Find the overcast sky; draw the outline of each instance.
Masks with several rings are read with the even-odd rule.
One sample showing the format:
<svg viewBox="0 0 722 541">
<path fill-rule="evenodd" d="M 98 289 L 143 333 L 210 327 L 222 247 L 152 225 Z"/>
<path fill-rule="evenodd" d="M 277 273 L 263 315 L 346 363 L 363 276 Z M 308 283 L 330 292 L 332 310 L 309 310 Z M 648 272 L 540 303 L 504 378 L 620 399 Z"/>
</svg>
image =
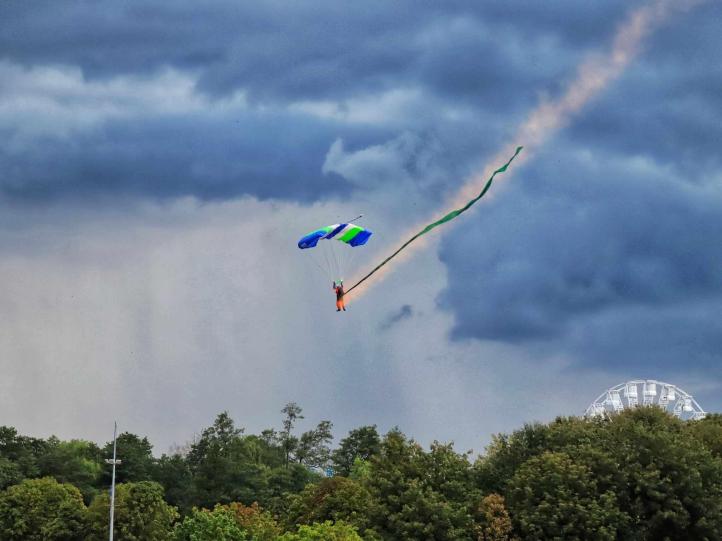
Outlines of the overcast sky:
<svg viewBox="0 0 722 541">
<path fill-rule="evenodd" d="M 0 1 L 0 421 L 27 434 L 108 441 L 116 418 L 121 429 L 149 436 L 159 454 L 190 439 L 225 409 L 249 432 L 279 425 L 282 405 L 295 400 L 305 409 L 302 430 L 323 419 L 334 421 L 336 437 L 361 424 L 377 424 L 383 432 L 396 425 L 425 444 L 436 439 L 481 451 L 493 433 L 563 414 L 580 414 L 602 390 L 627 379 L 650 378 L 677 383 L 711 411 L 722 409 L 722 63 L 722 3 L 708 2 L 668 13 L 643 37 L 628 64 L 494 186 L 490 196 L 434 237 L 338 315 L 328 280 L 295 244 L 309 230 L 361 214 L 375 236 L 355 254 L 353 271 L 368 270 L 398 244 L 409 227 L 436 219 L 445 202 L 511 143 L 532 112 L 564 95 L 586 62 L 610 54 L 620 27 L 650 1 L 364 2 Z"/>
</svg>

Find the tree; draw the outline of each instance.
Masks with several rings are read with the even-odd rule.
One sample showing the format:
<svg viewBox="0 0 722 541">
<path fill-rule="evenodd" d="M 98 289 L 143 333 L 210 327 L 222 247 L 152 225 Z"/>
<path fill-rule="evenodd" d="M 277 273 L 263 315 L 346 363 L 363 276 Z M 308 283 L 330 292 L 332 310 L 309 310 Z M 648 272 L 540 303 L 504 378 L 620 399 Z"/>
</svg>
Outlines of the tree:
<svg viewBox="0 0 722 541">
<path fill-rule="evenodd" d="M 301 493 L 293 496 L 286 515 L 287 525 L 291 527 L 300 524 L 322 523 L 328 521 L 336 522 L 341 521 L 356 527 L 361 535 L 368 537 L 373 533 L 371 527 L 371 517 L 377 512 L 374 501 L 369 491 L 360 483 L 344 477 L 322 478 L 318 483 L 307 485 Z"/>
<path fill-rule="evenodd" d="M 546 452 L 539 456 L 531 458 L 521 466 L 509 483 L 508 504 L 519 532 L 526 538 L 532 539 L 607 540 L 611 541 L 624 532 L 630 521 L 628 516 L 620 510 L 614 493 L 610 491 L 599 493 L 592 472 L 585 465 L 575 463 L 567 454 Z"/>
<path fill-rule="evenodd" d="M 220 413 L 212 426 L 204 430 L 199 440 L 193 443 L 187 458 L 193 480 L 194 503 L 207 509 L 218 503 L 227 503 L 238 501 L 249 504 L 258 499 L 258 495 L 264 491 L 267 485 L 266 468 L 257 461 L 258 439 L 253 439 L 248 444 L 242 434 L 244 429 L 236 428 L 232 419 L 228 416 L 227 412 Z"/>
<path fill-rule="evenodd" d="M 47 443 L 43 440 L 19 435 L 14 427 L 0 426 L 0 457 L 6 459 L 15 464 L 15 471 L 20 474 L 20 478 L 34 478 L 39 476 L 40 470 L 37 463 L 37 459 L 44 451 Z"/>
<path fill-rule="evenodd" d="M 174 541 L 243 541 L 250 539 L 237 522 L 232 512 L 227 508 L 217 505 L 214 511 L 194 509 L 191 514 L 175 527 L 173 537 Z"/>
<path fill-rule="evenodd" d="M 686 427 L 691 435 L 711 452 L 714 457 L 722 458 L 722 414 L 708 414 L 704 419 L 689 422 Z"/>
<path fill-rule="evenodd" d="M 116 444 L 117 458 L 122 461 L 122 465 L 116 468 L 116 483 L 145 481 L 151 480 L 155 462 L 152 452 L 152 446 L 146 437 L 142 438 L 129 432 L 124 432 L 117 436 Z M 107 442 L 102 452 L 103 458 L 112 458 L 113 452 L 113 442 Z M 105 468 L 103 477 L 104 485 L 110 485 L 112 472 L 111 468 Z"/>
<path fill-rule="evenodd" d="M 298 439 L 291 434 L 297 420 L 305 418 L 301 414 L 303 409 L 294 402 L 289 402 L 281 411 L 285 416 L 283 423 L 283 430 L 280 435 L 281 446 L 284 452 L 286 466 L 290 463 L 291 456 L 298 446 Z"/>
<path fill-rule="evenodd" d="M 279 537 L 279 541 L 363 541 L 356 531 L 354 527 L 342 522 L 333 523 L 328 521 L 321 524 L 307 525 L 302 525 L 296 533 L 287 533 Z"/>
<path fill-rule="evenodd" d="M 168 455 L 163 454 L 156 462 L 153 469 L 152 479 L 162 485 L 164 489 L 166 501 L 171 505 L 178 507 L 182 513 L 186 513 L 190 512 L 193 505 L 193 479 L 190 467 L 184 457 L 178 454 Z"/>
<path fill-rule="evenodd" d="M 689 540 L 722 539 L 722 461 L 714 457 L 708 448 L 695 438 L 690 437 L 684 422 L 655 407 L 647 407 L 624 411 L 604 424 L 596 445 L 606 450 L 622 474 L 622 481 L 615 489 L 620 504 L 633 520 L 629 538 L 648 540 L 668 538 Z"/>
<path fill-rule="evenodd" d="M 505 496 L 516 527 L 521 527 L 516 505 L 522 500 L 511 492 L 510 483 L 530 462 L 539 466 L 538 459 L 547 452 L 560 460 L 562 455 L 584 474 L 581 478 L 593 481 L 596 500 L 604 512 L 608 511 L 606 498 L 613 496 L 618 510 L 624 515 L 623 528 L 618 530 L 619 539 L 649 540 L 662 539 L 722 539 L 722 461 L 714 455 L 714 419 L 710 426 L 683 422 L 656 407 L 638 407 L 604 418 L 559 418 L 547 425 L 528 425 L 508 436 L 498 436 L 475 466 L 477 485 L 486 492 L 495 487 Z M 554 482 L 560 486 L 577 480 L 557 477 L 548 456 L 545 461 L 547 479 L 537 471 L 537 483 Z M 575 501 L 580 516 L 566 517 L 577 525 L 593 524 L 588 512 Z M 549 499 L 555 499 L 554 492 L 548 492 Z"/>
<path fill-rule="evenodd" d="M 132 541 L 165 541 L 172 538 L 173 524 L 178 516 L 176 509 L 168 505 L 163 498 L 163 489 L 158 483 L 146 481 L 134 483 L 124 483 L 116 486 L 114 528 L 119 540 Z M 87 541 L 103 541 L 108 538 L 109 533 L 108 529 L 109 493 L 103 493 L 95 498 L 88 509 L 90 520 L 90 534 Z"/>
<path fill-rule="evenodd" d="M 204 429 L 199 440 L 192 444 L 188 457 L 188 461 L 191 466 L 197 466 L 211 452 L 226 454 L 236 447 L 239 440 L 244 431 L 244 428 L 236 428 L 233 420 L 230 416 L 227 411 L 223 411 L 216 418 L 212 426 Z"/>
<path fill-rule="evenodd" d="M 322 477 L 308 468 L 298 464 L 292 463 L 285 467 L 275 468 L 269 471 L 266 477 L 266 487 L 259 494 L 259 503 L 266 509 L 277 515 L 284 514 L 287 512 L 288 500 L 288 495 L 298 493 L 308 484 L 319 480 Z"/>
<path fill-rule="evenodd" d="M 235 521 L 248 536 L 252 541 L 275 541 L 280 535 L 282 531 L 270 513 L 261 509 L 257 503 L 247 506 L 236 502 L 223 506 L 231 513 Z"/>
<path fill-rule="evenodd" d="M 257 465 L 264 465 L 270 467 L 276 467 L 284 465 L 283 454 L 279 446 L 268 443 L 265 438 L 254 435 L 248 435 L 243 437 L 245 452 L 245 459 L 250 462 Z"/>
<path fill-rule="evenodd" d="M 100 450 L 97 445 L 89 441 L 79 440 L 61 441 L 53 436 L 47 440 L 43 453 L 37 458 L 41 476 L 51 476 L 62 483 L 69 483 L 75 486 L 81 491 L 86 504 L 90 502 L 97 492 L 102 469 L 100 461 Z"/>
<path fill-rule="evenodd" d="M 364 426 L 350 431 L 348 436 L 340 441 L 339 447 L 333 452 L 332 457 L 335 474 L 346 476 L 350 475 L 351 471 L 356 460 L 359 459 L 366 461 L 380 452 L 381 441 L 375 425 L 370 426 Z"/>
<path fill-rule="evenodd" d="M 21 469 L 16 463 L 5 457 L 0 456 L 0 490 L 3 490 L 9 486 L 19 483 L 23 479 L 23 475 Z"/>
<path fill-rule="evenodd" d="M 71 485 L 58 483 L 55 479 L 49 478 L 26 480 L 18 485 L 12 486 L 0 493 L 0 539 L 9 541 L 18 540 L 36 541 L 79 539 L 86 526 L 86 510 L 80 491 Z"/>
<path fill-rule="evenodd" d="M 513 525 L 509 514 L 506 508 L 503 496 L 496 494 L 490 494 L 482 499 L 477 511 L 474 529 L 477 541 L 515 541 L 516 539 L 513 534 Z"/>
<path fill-rule="evenodd" d="M 549 446 L 550 428 L 546 425 L 535 423 L 525 425 L 510 435 L 504 434 L 493 435 L 491 444 L 487 447 L 485 456 L 480 456 L 474 467 L 477 480 L 477 485 L 484 493 L 504 493 L 506 485 L 519 467 L 532 457 L 554 448 Z"/>
<path fill-rule="evenodd" d="M 373 528 L 382 538 L 404 540 L 430 539 L 445 540 L 469 539 L 472 531 L 471 507 L 473 501 L 478 501 L 478 491 L 474 488 L 471 466 L 465 456 L 454 453 L 451 446 L 435 443 L 428 454 L 413 440 L 408 441 L 400 431 L 394 430 L 387 434 L 382 442 L 380 453 L 371 459 L 371 473 L 365 483 L 379 508 L 371 517 Z"/>
<path fill-rule="evenodd" d="M 315 429 L 303 433 L 300 439 L 295 453 L 295 457 L 298 463 L 313 467 L 320 468 L 327 466 L 330 458 L 330 443 L 333 438 L 331 431 L 333 424 L 329 421 L 321 421 Z"/>
</svg>

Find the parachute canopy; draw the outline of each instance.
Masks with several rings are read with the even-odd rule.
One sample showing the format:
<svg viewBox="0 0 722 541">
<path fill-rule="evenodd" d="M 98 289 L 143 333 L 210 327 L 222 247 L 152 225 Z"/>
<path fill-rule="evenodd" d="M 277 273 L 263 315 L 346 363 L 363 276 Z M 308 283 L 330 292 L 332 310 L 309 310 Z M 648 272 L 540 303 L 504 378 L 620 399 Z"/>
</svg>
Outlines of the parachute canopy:
<svg viewBox="0 0 722 541">
<path fill-rule="evenodd" d="M 344 223 L 327 226 L 312 232 L 302 237 L 298 242 L 298 247 L 302 249 L 315 248 L 320 239 L 334 239 L 355 247 L 366 244 L 373 232 L 351 223 Z"/>
</svg>

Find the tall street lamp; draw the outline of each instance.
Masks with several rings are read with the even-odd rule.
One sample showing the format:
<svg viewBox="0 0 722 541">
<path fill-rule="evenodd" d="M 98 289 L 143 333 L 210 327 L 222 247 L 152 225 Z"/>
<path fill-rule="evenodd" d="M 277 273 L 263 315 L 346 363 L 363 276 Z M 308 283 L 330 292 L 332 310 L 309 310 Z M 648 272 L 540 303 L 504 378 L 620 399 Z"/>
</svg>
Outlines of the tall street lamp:
<svg viewBox="0 0 722 541">
<path fill-rule="evenodd" d="M 112 465 L 112 475 L 110 505 L 109 532 L 109 541 L 113 541 L 114 519 L 115 482 L 116 465 L 120 465 L 122 461 L 117 459 L 116 458 L 117 425 L 117 421 L 114 424 L 113 453 L 113 459 L 106 459 L 105 462 Z"/>
</svg>

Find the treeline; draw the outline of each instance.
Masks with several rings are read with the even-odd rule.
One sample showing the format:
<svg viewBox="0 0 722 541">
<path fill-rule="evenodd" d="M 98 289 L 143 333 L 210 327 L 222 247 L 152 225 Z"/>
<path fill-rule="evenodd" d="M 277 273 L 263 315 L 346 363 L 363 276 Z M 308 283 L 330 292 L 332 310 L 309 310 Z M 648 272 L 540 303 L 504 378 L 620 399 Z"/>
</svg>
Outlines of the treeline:
<svg viewBox="0 0 722 541">
<path fill-rule="evenodd" d="M 296 435 L 296 422 L 303 418 L 301 408 L 292 402 L 284 408 L 281 428 L 248 435 L 225 412 L 183 449 L 155 458 L 147 438 L 128 433 L 119 434 L 115 522 L 115 540 L 233 541 L 238 540 L 513 540 L 517 539 L 642 540 L 722 540 L 722 415 L 711 415 L 702 421 L 683 422 L 654 407 L 630 410 L 604 419 L 559 418 L 548 424 L 529 424 L 511 434 L 496 436 L 483 455 L 475 458 L 436 441 L 427 450 L 395 429 L 380 437 L 375 425 L 356 428 L 332 448 L 332 423 L 323 420 L 312 430 Z M 11 427 L 0 427 L 0 540 L 107 540 L 110 470 L 104 460 L 112 455 L 112 441 L 102 447 L 84 440 L 39 439 L 23 436 Z"/>
</svg>

